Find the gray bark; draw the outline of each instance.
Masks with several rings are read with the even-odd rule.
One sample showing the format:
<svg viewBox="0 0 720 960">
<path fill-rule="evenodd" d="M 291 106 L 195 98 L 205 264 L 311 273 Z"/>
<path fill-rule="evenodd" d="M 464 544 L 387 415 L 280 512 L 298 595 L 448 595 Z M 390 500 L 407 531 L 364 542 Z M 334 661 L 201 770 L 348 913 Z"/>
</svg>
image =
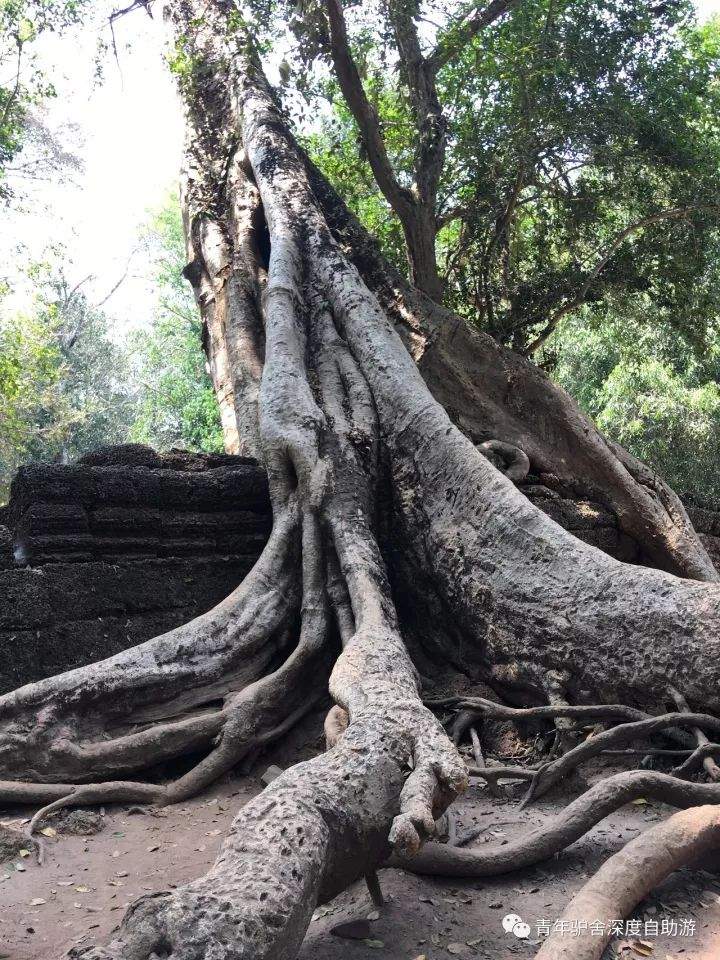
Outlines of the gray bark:
<svg viewBox="0 0 720 960">
<path fill-rule="evenodd" d="M 114 658 L 17 691 L 0 699 L 0 798 L 62 804 L 138 799 L 164 804 L 188 796 L 236 763 L 246 752 L 280 735 L 327 689 L 337 708 L 327 725 L 333 747 L 324 755 L 288 770 L 239 813 L 210 872 L 183 887 L 144 898 L 132 906 L 110 944 L 83 953 L 94 960 L 145 960 L 159 956 L 182 960 L 288 960 L 295 956 L 315 906 L 379 865 L 391 853 L 409 857 L 435 832 L 435 820 L 465 787 L 466 771 L 452 743 L 420 698 L 418 678 L 404 641 L 416 639 L 393 602 L 391 562 L 399 551 L 417 583 L 430 582 L 443 614 L 429 624 L 439 650 L 496 686 L 533 702 L 547 702 L 547 672 L 569 678 L 562 697 L 575 701 L 626 699 L 652 711 L 662 707 L 670 682 L 692 704 L 718 710 L 720 587 L 618 562 L 577 540 L 534 507 L 477 449 L 433 396 L 401 334 L 413 330 L 416 359 L 432 359 L 439 314 L 422 298 L 392 284 L 390 274 L 301 154 L 243 37 L 225 30 L 231 5 L 223 0 L 175 0 L 169 14 L 198 62 L 186 95 L 211 107 L 217 95 L 245 153 L 241 168 L 261 202 L 270 242 L 265 289 L 260 305 L 266 346 L 258 404 L 259 443 L 268 471 L 274 514 L 274 534 L 253 572 L 229 599 L 201 619 Z M 193 770 L 169 786 L 108 779 L 203 745 L 210 752 Z M 536 448 L 523 436 L 531 460 L 585 430 L 578 414 L 566 433 L 548 422 Z M 230 249 L 244 249 L 246 221 L 223 218 L 219 207 L 212 222 L 221 223 Z M 209 270 L 209 235 L 199 235 L 203 266 L 218 302 L 217 271 Z M 496 348 L 485 362 L 490 384 L 505 382 L 507 366 L 495 371 L 491 359 L 508 359 Z M 552 391 L 539 412 L 569 413 L 569 400 Z M 188 203 L 188 230 L 192 239 L 206 213 Z M 524 399 L 502 422 L 520 425 L 530 417 Z M 243 316 L 248 300 L 226 298 L 224 323 L 231 326 L 235 303 Z M 470 384 L 441 352 L 455 385 L 472 395 Z M 214 185 L 215 156 L 205 170 L 198 140 L 199 175 Z M 537 397 L 546 397 L 546 380 L 526 373 Z M 593 432 L 582 456 L 607 449 Z M 379 533 L 391 523 L 395 549 Z M 674 556 L 688 556 L 690 536 Z"/>
</svg>

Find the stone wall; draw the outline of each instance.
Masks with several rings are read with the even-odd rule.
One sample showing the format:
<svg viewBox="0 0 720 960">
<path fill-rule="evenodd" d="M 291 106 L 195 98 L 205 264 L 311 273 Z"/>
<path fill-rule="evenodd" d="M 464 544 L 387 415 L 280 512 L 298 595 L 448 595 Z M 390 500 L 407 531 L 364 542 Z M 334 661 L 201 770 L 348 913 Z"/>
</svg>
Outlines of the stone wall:
<svg viewBox="0 0 720 960">
<path fill-rule="evenodd" d="M 0 692 L 62 670 L 103 658 L 174 627 L 209 609 L 239 584 L 260 553 L 269 533 L 270 513 L 265 474 L 254 461 L 238 457 L 216 457 L 182 454 L 158 455 L 146 448 L 131 446 L 102 452 L 70 466 L 35 466 L 22 468 L 13 482 L 10 501 L 0 521 L 0 631 Z"/>
<path fill-rule="evenodd" d="M 103 450 L 69 466 L 22 467 L 13 483 L 10 502 L 0 515 L 0 692 L 69 668 L 103 658 L 174 627 L 203 612 L 224 598 L 246 575 L 266 542 L 271 522 L 266 476 L 256 461 L 234 456 L 189 455 L 185 453 L 157 454 L 147 448 L 135 445 Z M 618 529 L 615 515 L 598 504 L 577 497 L 548 477 L 530 478 L 519 487 L 541 509 L 575 535 L 625 562 L 643 562 L 636 543 Z M 694 503 L 687 509 L 711 556 L 720 568 L 720 514 Z"/>
</svg>

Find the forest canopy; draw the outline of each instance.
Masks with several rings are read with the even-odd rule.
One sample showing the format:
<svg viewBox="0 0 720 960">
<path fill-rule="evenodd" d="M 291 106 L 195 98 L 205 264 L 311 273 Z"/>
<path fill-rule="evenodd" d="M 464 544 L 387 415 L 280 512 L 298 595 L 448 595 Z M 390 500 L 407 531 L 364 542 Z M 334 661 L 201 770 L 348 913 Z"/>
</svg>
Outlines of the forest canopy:
<svg viewBox="0 0 720 960">
<path fill-rule="evenodd" d="M 431 129 L 418 113 L 412 78 L 403 73 L 395 29 L 384 6 L 370 3 L 348 7 L 346 42 L 372 114 L 391 179 L 388 184 L 373 174 L 374 135 L 360 126 L 332 68 L 332 42 L 320 11 L 305 3 L 301 17 L 284 3 L 250 5 L 267 29 L 257 40 L 274 53 L 282 98 L 310 154 L 401 271 L 412 274 L 412 248 L 423 243 L 402 227 L 402 191 L 417 192 L 422 164 L 437 166 L 431 201 L 429 282 L 445 303 L 515 351 L 533 356 L 607 432 L 680 489 L 717 498 L 718 396 L 716 351 L 720 297 L 718 165 L 720 161 L 720 27 L 714 19 L 698 25 L 692 3 L 679 0 L 654 5 L 614 0 L 527 0 L 466 41 L 467 19 L 452 6 L 432 5 L 418 21 L 418 42 L 425 53 L 437 48 L 436 86 L 445 143 L 433 148 Z M 112 323 L 111 349 L 124 366 L 122 411 L 104 421 L 78 385 L 75 399 L 60 325 L 37 267 L 35 306 L 19 314 L 2 307 L 6 365 L 20 348 L 33 358 L 22 393 L 6 372 L 0 394 L 11 428 L 3 442 L 3 485 L 23 458 L 51 460 L 99 441 L 88 423 L 103 424 L 108 440 L 144 440 L 165 449 L 175 445 L 216 450 L 221 442 L 218 415 L 202 354 L 199 320 L 181 272 L 185 254 L 176 202 L 171 200 L 146 234 L 161 233 L 161 245 L 152 252 L 159 308 L 151 328 L 128 335 L 124 323 Z M 39 107 L 56 93 L 34 50 L 44 31 L 62 32 L 88 14 L 85 4 L 13 2 L 4 4 L 1 59 L 10 83 L 0 89 L 0 172 L 6 205 L 22 202 L 23 182 L 12 171 L 27 166 L 60 169 L 75 159 L 41 130 Z M 107 348 L 91 350 L 83 360 L 84 373 L 100 380 Z M 169 55 L 171 69 L 181 77 L 188 65 L 180 44 Z M 55 283 L 74 283 L 63 276 L 63 252 L 54 256 Z M 97 311 L 83 338 L 97 338 L 104 321 Z M 52 436 L 43 426 L 49 403 L 56 411 Z M 32 70 L 6 71 L 27 61 Z M 5 270 L 11 287 L 19 279 Z M 295 31 L 289 44 L 286 20 Z"/>
</svg>

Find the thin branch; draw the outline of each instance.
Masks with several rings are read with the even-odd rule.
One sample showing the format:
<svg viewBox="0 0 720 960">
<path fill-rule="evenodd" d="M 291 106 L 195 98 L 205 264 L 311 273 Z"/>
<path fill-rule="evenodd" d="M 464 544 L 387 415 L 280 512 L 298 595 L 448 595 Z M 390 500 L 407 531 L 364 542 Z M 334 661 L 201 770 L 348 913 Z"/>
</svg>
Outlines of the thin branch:
<svg viewBox="0 0 720 960">
<path fill-rule="evenodd" d="M 391 0 L 388 9 L 406 81 L 418 135 L 415 176 L 420 202 L 431 206 L 434 220 L 438 182 L 444 165 L 447 123 L 439 98 L 435 78 L 435 72 L 428 60 L 423 56 L 414 16 L 416 9 L 405 0 Z"/>
<path fill-rule="evenodd" d="M 540 348 L 554 332 L 563 317 L 583 304 L 591 286 L 602 272 L 611 258 L 629 236 L 653 224 L 671 219 L 681 219 L 694 212 L 708 211 L 716 214 L 720 213 L 720 207 L 700 204 L 679 208 L 673 208 L 650 215 L 632 223 L 619 232 L 611 242 L 601 253 L 595 266 L 585 279 L 577 295 L 561 307 L 553 316 L 542 331 L 525 350 L 523 355 L 530 356 Z"/>
<path fill-rule="evenodd" d="M 97 303 L 95 304 L 95 308 L 99 309 L 104 306 L 106 302 L 110 299 L 128 277 L 130 267 L 132 259 L 137 251 L 137 246 L 131 252 L 126 263 L 124 270 L 119 278 L 110 289 L 108 293 Z"/>
<path fill-rule="evenodd" d="M 482 30 L 496 21 L 519 4 L 521 0 L 492 0 L 489 4 L 481 9 L 475 9 L 454 29 L 445 34 L 438 42 L 435 48 L 427 59 L 432 69 L 436 72 L 452 58 L 454 52 L 458 47 L 466 45 Z"/>
<path fill-rule="evenodd" d="M 401 220 L 406 220 L 411 216 L 414 205 L 414 200 L 410 191 L 400 185 L 392 168 L 381 132 L 377 112 L 368 99 L 350 48 L 345 20 L 340 0 L 326 0 L 325 4 L 330 28 L 330 51 L 336 75 L 343 95 L 358 126 L 371 168 L 381 191 Z"/>
</svg>

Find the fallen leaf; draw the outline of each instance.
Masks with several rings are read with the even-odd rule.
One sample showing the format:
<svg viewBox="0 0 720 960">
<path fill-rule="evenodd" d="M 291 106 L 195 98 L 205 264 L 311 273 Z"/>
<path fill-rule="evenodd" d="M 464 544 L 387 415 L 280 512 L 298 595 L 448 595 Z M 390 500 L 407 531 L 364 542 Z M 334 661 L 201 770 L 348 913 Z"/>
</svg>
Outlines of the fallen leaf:
<svg viewBox="0 0 720 960">
<path fill-rule="evenodd" d="M 26 858 L 30 856 L 30 851 L 24 848 L 19 850 L 19 856 L 23 858 Z"/>
<path fill-rule="evenodd" d="M 90 888 L 84 885 L 79 885 L 74 887 L 77 892 L 86 893 L 90 891 Z"/>
<path fill-rule="evenodd" d="M 66 887 L 71 886 L 73 885 L 73 881 L 58 881 L 58 886 Z"/>
<path fill-rule="evenodd" d="M 638 798 L 631 801 L 632 805 L 644 805 L 648 804 L 648 800 L 644 798 Z"/>
<path fill-rule="evenodd" d="M 371 939 L 364 939 L 363 942 L 367 947 L 379 949 L 384 948 L 385 945 L 383 941 L 375 939 L 369 938 Z"/>
<path fill-rule="evenodd" d="M 57 837 L 57 831 L 53 827 L 49 827 L 42 828 L 40 831 L 41 834 L 47 837 Z"/>
<path fill-rule="evenodd" d="M 44 904 L 48 901 L 42 898 L 35 898 L 30 901 L 30 905 L 32 906 L 36 906 Z"/>
<path fill-rule="evenodd" d="M 376 921 L 380 919 L 380 912 L 376 910 L 377 911 L 373 911 L 367 915 L 367 920 L 370 921 Z"/>
<path fill-rule="evenodd" d="M 631 944 L 633 951 L 640 956 L 647 957 L 651 956 L 654 950 L 653 945 L 647 941 L 636 941 Z"/>
</svg>

